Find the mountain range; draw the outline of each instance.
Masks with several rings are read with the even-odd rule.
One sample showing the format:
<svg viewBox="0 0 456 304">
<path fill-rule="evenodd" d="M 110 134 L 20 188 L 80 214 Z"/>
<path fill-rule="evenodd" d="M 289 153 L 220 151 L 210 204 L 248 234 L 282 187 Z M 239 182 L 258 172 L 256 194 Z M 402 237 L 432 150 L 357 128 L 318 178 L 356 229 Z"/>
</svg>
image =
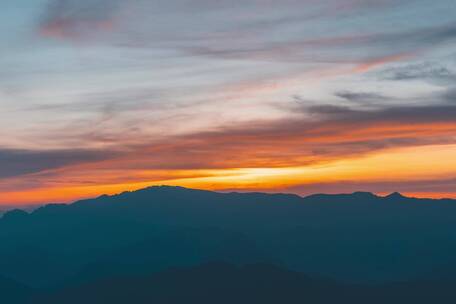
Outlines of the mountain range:
<svg viewBox="0 0 456 304">
<path fill-rule="evenodd" d="M 395 298 L 410 297 L 417 286 L 430 288 L 415 293 L 419 298 L 434 297 L 445 294 L 454 281 L 456 238 L 456 201 L 408 198 L 397 193 L 384 197 L 364 192 L 336 195 L 315 195 L 304 197 L 288 194 L 240 193 L 223 193 L 166 186 L 156 186 L 137 191 L 79 201 L 68 205 L 50 204 L 31 212 L 16 210 L 6 212 L 0 220 L 0 291 L 8 289 L 12 303 L 25 303 L 25 298 L 33 298 L 32 303 L 62 303 L 62 298 L 74 299 L 75 303 L 118 303 L 122 302 L 95 300 L 105 297 L 120 299 L 132 294 L 143 294 L 144 303 L 184 303 L 183 298 L 191 298 L 200 303 L 225 303 L 217 295 L 232 293 L 255 302 L 269 303 L 262 298 L 279 300 L 279 296 L 290 295 L 284 303 L 302 302 L 307 297 L 313 303 L 329 303 L 328 294 L 343 296 L 353 303 L 381 294 Z M 239 298 L 231 298 L 224 297 L 239 302 Z"/>
</svg>

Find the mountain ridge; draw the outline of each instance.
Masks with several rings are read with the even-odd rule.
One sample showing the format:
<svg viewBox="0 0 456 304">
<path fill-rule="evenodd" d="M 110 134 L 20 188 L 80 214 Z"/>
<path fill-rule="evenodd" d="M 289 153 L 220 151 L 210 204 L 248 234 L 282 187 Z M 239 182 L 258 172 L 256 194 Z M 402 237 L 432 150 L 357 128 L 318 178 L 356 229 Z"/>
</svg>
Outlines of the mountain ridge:
<svg viewBox="0 0 456 304">
<path fill-rule="evenodd" d="M 456 202 L 456 199 L 446 198 L 433 198 L 409 197 L 397 192 L 393 192 L 390 194 L 383 196 L 378 195 L 374 193 L 365 191 L 357 191 L 350 193 L 339 193 L 335 194 L 317 193 L 305 196 L 301 196 L 293 193 L 280 192 L 276 193 L 262 192 L 244 192 L 232 191 L 228 192 L 220 191 L 214 191 L 177 186 L 162 185 L 152 186 L 132 191 L 124 191 L 113 195 L 104 194 L 91 198 L 82 199 L 69 203 L 52 203 L 44 204 L 30 211 L 27 210 L 31 208 L 23 209 L 17 207 L 7 210 L 3 210 L 0 214 L 0 221 L 3 217 L 20 212 L 31 214 L 37 211 L 40 212 L 40 209 L 47 207 L 52 208 L 58 208 L 62 206 L 67 206 L 83 204 L 101 200 L 116 198 L 121 198 L 125 196 L 137 193 L 143 193 L 153 191 L 158 191 L 162 190 L 169 191 L 187 191 L 205 193 L 212 193 L 230 195 L 237 195 L 248 196 L 259 195 L 273 197 L 278 197 L 280 196 L 298 198 L 302 200 L 323 199 L 331 199 L 357 197 L 363 199 L 373 199 L 386 200 L 397 199 L 413 201 L 446 202 Z"/>
</svg>

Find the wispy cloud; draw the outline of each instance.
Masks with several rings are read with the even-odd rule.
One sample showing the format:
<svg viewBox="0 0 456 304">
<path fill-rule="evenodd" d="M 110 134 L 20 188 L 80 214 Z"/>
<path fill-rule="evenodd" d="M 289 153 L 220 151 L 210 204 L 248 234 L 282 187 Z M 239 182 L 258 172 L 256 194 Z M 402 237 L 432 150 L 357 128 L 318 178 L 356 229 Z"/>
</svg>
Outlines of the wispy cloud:
<svg viewBox="0 0 456 304">
<path fill-rule="evenodd" d="M 77 39 L 86 38 L 97 32 L 112 30 L 114 26 L 115 13 L 122 1 L 115 0 L 105 1 L 100 0 L 90 1 L 62 0 L 54 0 L 50 1 L 39 23 L 39 33 L 46 37 L 66 39 Z"/>
<path fill-rule="evenodd" d="M 0 179 L 14 177 L 22 175 L 35 173 L 77 164 L 95 162 L 113 157 L 113 152 L 109 151 L 71 150 L 41 150 L 43 151 L 25 150 L 0 149 L 0 164 L 1 168 L 0 175 Z"/>
<path fill-rule="evenodd" d="M 339 1 L 286 1 L 275 4 L 268 1 L 229 2 L 221 1 L 214 4 L 207 1 L 195 1 L 191 5 L 186 1 L 155 2 L 141 1 L 112 1 L 100 0 L 94 1 L 52 0 L 39 23 L 39 32 L 45 36 L 69 39 L 91 39 L 99 32 L 110 30 L 114 32 L 110 38 L 105 36 L 95 41 L 115 45 L 136 46 L 150 48 L 170 48 L 193 55 L 230 59 L 242 59 L 268 61 L 276 61 L 341 62 L 359 64 L 357 70 L 364 71 L 387 62 L 402 60 L 411 55 L 456 40 L 456 25 L 448 24 L 394 31 L 378 28 L 367 33 L 350 30 L 340 31 L 334 27 L 336 34 L 324 32 L 325 23 L 320 24 L 318 20 L 322 20 L 343 18 L 345 13 L 352 14 L 362 10 L 370 10 L 395 7 L 392 1 L 368 2 L 347 0 Z M 190 13 L 197 10 L 201 20 L 196 22 Z M 316 34 L 308 30 L 308 26 L 317 26 Z M 286 32 L 282 37 L 270 34 Z M 263 14 L 253 14 L 253 10 L 263 12 Z M 307 14 L 296 14 L 301 10 Z M 112 28 L 117 21 L 118 27 Z"/>
<path fill-rule="evenodd" d="M 354 103 L 363 104 L 381 103 L 381 102 L 389 99 L 388 97 L 376 92 L 364 92 L 344 91 L 340 91 L 335 93 L 335 97 L 336 96 Z"/>
<path fill-rule="evenodd" d="M 439 83 L 448 83 L 454 81 L 456 78 L 456 73 L 453 69 L 438 62 L 422 62 L 418 63 L 409 64 L 395 67 L 390 67 L 380 71 L 377 73 L 382 79 L 402 81 L 403 80 L 424 80 L 431 81 Z"/>
</svg>

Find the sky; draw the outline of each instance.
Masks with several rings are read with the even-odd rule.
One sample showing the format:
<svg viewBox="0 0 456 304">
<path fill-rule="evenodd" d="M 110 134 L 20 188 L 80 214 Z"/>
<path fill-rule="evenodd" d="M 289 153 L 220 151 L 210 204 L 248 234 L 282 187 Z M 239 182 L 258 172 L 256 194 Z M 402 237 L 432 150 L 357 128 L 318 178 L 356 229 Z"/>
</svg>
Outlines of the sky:
<svg viewBox="0 0 456 304">
<path fill-rule="evenodd" d="M 305 195 L 315 193 L 344 193 L 366 191 L 382 194 L 398 191 L 407 195 L 425 197 L 456 197 L 456 2 L 451 0 L 131 0 L 3 0 L 0 8 L 0 205 L 24 205 L 71 201 L 82 198 L 165 184 L 224 191 L 290 192 Z"/>
</svg>

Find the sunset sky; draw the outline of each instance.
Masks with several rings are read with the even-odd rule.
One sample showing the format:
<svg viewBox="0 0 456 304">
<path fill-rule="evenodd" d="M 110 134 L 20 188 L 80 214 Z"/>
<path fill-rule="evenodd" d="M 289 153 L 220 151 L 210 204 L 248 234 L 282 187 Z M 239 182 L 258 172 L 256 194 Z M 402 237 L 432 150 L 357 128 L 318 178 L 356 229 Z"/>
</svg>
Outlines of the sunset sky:
<svg viewBox="0 0 456 304">
<path fill-rule="evenodd" d="M 456 0 L 84 0 L 3 0 L 0 8 L 0 205 L 22 205 L 61 202 L 162 184 L 228 191 L 291 192 L 301 194 L 370 191 L 381 194 L 398 191 L 408 195 L 426 197 L 456 197 Z"/>
</svg>

